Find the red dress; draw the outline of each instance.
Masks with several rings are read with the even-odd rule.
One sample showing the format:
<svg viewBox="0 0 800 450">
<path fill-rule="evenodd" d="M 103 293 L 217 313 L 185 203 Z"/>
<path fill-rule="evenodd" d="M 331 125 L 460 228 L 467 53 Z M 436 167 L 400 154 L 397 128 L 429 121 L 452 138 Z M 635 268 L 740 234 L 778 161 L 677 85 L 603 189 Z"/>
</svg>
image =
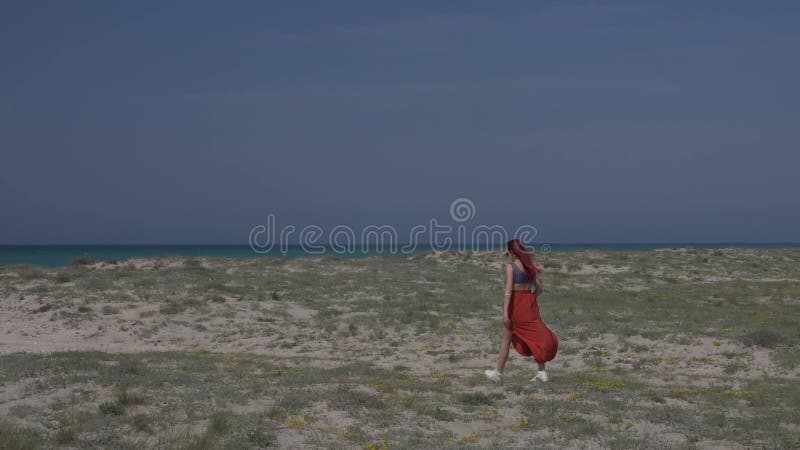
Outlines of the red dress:
<svg viewBox="0 0 800 450">
<path fill-rule="evenodd" d="M 536 297 L 532 292 L 514 290 L 509 305 L 509 325 L 506 327 L 512 331 L 511 341 L 516 351 L 523 356 L 532 356 L 537 363 L 544 363 L 555 358 L 558 347 L 558 338 L 544 323 L 541 318 Z"/>
</svg>

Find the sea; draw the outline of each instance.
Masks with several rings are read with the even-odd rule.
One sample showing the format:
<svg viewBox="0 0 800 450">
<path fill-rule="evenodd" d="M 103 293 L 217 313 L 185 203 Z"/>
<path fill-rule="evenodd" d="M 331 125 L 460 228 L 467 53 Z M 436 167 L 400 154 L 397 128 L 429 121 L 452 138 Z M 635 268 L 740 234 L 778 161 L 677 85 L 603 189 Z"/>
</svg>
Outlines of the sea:
<svg viewBox="0 0 800 450">
<path fill-rule="evenodd" d="M 363 248 L 359 246 L 355 252 L 343 252 L 327 247 L 321 253 L 309 253 L 303 246 L 291 245 L 283 249 L 277 247 L 265 253 L 257 253 L 249 245 L 0 245 L 0 264 L 29 264 L 47 267 L 56 267 L 68 265 L 77 258 L 86 258 L 98 261 L 117 261 L 133 258 L 174 257 L 216 257 L 239 258 L 271 257 L 292 258 L 331 255 L 341 258 L 359 258 L 379 255 L 400 256 L 443 249 L 436 249 L 429 246 L 420 244 L 412 251 L 403 251 L 403 245 L 399 245 L 395 252 L 388 248 L 370 247 Z M 731 248 L 800 248 L 800 243 L 551 243 L 533 245 L 537 252 L 566 252 L 588 250 L 623 251 L 647 251 L 669 248 L 703 248 L 708 249 Z M 482 250 L 491 250 L 488 248 L 478 248 Z"/>
</svg>

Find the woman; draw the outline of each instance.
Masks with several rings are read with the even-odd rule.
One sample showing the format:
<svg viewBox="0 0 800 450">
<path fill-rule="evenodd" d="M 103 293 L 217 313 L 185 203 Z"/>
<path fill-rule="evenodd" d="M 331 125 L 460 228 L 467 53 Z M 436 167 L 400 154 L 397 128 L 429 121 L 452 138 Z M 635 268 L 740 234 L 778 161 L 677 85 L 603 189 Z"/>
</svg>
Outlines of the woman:
<svg viewBox="0 0 800 450">
<path fill-rule="evenodd" d="M 538 365 L 538 372 L 530 381 L 538 380 L 544 382 L 548 380 L 544 365 L 556 356 L 558 345 L 558 338 L 543 322 L 540 315 L 537 300 L 542 291 L 542 285 L 537 275 L 539 271 L 532 261 L 531 256 L 532 252 L 525 247 L 518 238 L 507 242 L 507 254 L 511 259 L 511 263 L 505 265 L 505 274 L 506 282 L 503 312 L 504 331 L 496 368 L 485 372 L 486 377 L 495 382 L 502 381 L 503 370 L 509 353 L 509 345 L 513 343 L 515 350 L 524 357 L 532 356 Z"/>
</svg>

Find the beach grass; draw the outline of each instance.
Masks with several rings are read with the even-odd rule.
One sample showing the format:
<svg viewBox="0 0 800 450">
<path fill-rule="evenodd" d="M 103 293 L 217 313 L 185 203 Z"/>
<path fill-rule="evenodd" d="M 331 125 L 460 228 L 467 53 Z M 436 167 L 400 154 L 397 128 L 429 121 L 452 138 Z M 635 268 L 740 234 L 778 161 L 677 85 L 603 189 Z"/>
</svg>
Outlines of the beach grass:
<svg viewBox="0 0 800 450">
<path fill-rule="evenodd" d="M 0 299 L 8 324 L 0 356 L 0 448 L 78 447 L 151 448 L 516 448 L 611 447 L 615 448 L 800 447 L 800 387 L 800 249 L 671 249 L 643 252 L 587 251 L 537 255 L 545 290 L 539 301 L 544 319 L 560 338 L 559 356 L 547 366 L 551 382 L 532 384 L 535 364 L 512 353 L 502 385 L 484 379 L 482 370 L 493 366 L 500 341 L 502 290 L 500 253 L 427 253 L 406 257 L 258 259 L 190 258 L 141 259 L 108 263 L 87 261 L 55 270 L 21 265 L 0 265 Z"/>
</svg>

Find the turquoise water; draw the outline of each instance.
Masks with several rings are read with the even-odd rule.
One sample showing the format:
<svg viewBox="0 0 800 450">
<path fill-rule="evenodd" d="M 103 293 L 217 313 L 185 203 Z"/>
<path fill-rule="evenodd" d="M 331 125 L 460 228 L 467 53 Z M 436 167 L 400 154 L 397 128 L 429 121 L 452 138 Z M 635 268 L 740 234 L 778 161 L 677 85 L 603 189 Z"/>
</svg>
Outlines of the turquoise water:
<svg viewBox="0 0 800 450">
<path fill-rule="evenodd" d="M 96 260 L 120 260 L 137 257 L 194 256 L 223 257 L 261 257 L 246 245 L 5 245 L 0 247 L 0 264 L 19 264 L 24 263 L 51 267 L 64 266 L 77 257 L 86 257 Z M 689 247 L 702 248 L 800 248 L 800 243 L 659 243 L 613 244 L 566 243 L 562 244 L 551 244 L 548 250 L 539 245 L 535 245 L 536 251 L 575 251 L 595 249 L 600 250 L 629 251 L 646 251 L 663 248 Z M 285 254 L 276 249 L 267 254 L 267 256 L 292 258 L 296 257 L 311 256 L 298 246 L 290 246 Z M 373 248 L 365 252 L 359 251 L 353 254 L 338 254 L 331 251 L 325 254 L 341 257 L 363 257 L 382 254 Z M 415 252 L 430 251 L 429 247 L 420 245 Z"/>
</svg>

